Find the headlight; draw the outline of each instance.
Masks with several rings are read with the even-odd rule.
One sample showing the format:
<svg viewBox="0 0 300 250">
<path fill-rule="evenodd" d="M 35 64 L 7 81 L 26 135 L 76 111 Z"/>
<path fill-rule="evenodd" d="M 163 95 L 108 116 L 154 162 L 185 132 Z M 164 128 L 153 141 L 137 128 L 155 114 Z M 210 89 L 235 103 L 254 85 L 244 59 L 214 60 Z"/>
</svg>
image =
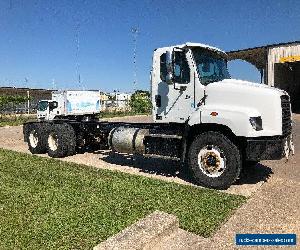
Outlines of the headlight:
<svg viewBox="0 0 300 250">
<path fill-rule="evenodd" d="M 262 126 L 262 121 L 261 116 L 257 117 L 250 117 L 249 119 L 250 123 L 255 130 L 258 131 L 263 129 Z"/>
</svg>

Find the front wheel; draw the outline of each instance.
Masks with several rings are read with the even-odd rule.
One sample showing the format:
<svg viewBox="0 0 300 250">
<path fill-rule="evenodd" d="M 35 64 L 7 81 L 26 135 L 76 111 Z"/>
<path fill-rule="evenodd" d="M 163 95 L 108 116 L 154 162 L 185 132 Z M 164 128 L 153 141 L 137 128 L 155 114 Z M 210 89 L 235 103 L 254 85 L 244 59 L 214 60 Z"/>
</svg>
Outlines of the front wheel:
<svg viewBox="0 0 300 250">
<path fill-rule="evenodd" d="M 220 133 L 210 131 L 198 135 L 193 141 L 189 149 L 188 158 L 188 164 L 196 183 L 206 187 L 218 189 L 226 189 L 239 177 L 241 169 L 242 163 L 240 152 L 236 145 L 231 142 L 227 137 Z"/>
</svg>

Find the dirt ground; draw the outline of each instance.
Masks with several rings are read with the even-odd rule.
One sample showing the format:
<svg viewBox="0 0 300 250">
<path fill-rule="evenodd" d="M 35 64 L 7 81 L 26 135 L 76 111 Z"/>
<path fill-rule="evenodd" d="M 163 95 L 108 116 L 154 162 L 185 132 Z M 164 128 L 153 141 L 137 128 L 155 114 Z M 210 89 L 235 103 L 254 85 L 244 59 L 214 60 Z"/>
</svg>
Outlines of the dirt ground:
<svg viewBox="0 0 300 250">
<path fill-rule="evenodd" d="M 114 170 L 166 180 L 184 184 L 194 185 L 193 182 L 187 174 L 186 171 L 182 171 L 178 162 L 166 160 L 138 157 L 134 157 L 126 155 L 112 154 L 106 150 L 96 151 L 98 152 L 79 154 L 61 159 L 61 160 L 93 166 L 99 168 Z M 287 174 L 288 168 L 292 168 L 293 171 L 297 171 L 298 179 L 300 175 L 299 168 L 296 168 L 296 157 L 294 157 L 286 164 L 284 160 L 278 161 L 267 161 L 263 162 L 250 171 L 227 190 L 225 192 L 233 194 L 240 194 L 248 197 L 254 194 L 272 174 L 283 175 Z M 30 153 L 27 144 L 23 142 L 22 126 L 10 127 L 9 126 L 0 128 L 0 147 L 26 153 Z M 127 117 L 106 119 L 105 120 L 139 122 L 150 122 L 152 117 L 146 116 L 135 116 L 133 117 Z M 295 127 L 294 132 L 300 135 L 300 115 L 294 116 Z M 47 155 L 40 155 L 47 158 Z M 300 138 L 295 137 L 299 140 Z"/>
</svg>

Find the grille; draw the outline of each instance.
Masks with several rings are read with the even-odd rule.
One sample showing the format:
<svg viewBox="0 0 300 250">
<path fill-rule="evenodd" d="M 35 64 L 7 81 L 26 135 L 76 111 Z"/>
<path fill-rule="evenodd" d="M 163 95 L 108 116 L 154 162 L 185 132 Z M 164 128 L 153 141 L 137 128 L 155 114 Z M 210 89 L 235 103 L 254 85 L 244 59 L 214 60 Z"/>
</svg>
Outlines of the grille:
<svg viewBox="0 0 300 250">
<path fill-rule="evenodd" d="M 286 95 L 282 95 L 281 98 L 282 116 L 282 132 L 283 136 L 286 136 L 290 134 L 292 129 L 291 119 L 291 115 L 290 106 L 289 96 Z"/>
</svg>

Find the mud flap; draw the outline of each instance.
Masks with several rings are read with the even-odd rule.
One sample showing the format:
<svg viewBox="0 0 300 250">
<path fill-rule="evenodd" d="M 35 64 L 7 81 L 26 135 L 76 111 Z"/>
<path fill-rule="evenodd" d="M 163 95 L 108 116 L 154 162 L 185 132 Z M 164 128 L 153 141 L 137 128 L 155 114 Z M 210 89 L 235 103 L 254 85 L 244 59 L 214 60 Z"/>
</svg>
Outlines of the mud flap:
<svg viewBox="0 0 300 250">
<path fill-rule="evenodd" d="M 291 154 L 294 155 L 295 151 L 293 140 L 293 136 L 292 135 L 288 136 L 285 140 L 284 145 L 284 154 L 287 162 L 289 159 L 289 157 Z"/>
</svg>

